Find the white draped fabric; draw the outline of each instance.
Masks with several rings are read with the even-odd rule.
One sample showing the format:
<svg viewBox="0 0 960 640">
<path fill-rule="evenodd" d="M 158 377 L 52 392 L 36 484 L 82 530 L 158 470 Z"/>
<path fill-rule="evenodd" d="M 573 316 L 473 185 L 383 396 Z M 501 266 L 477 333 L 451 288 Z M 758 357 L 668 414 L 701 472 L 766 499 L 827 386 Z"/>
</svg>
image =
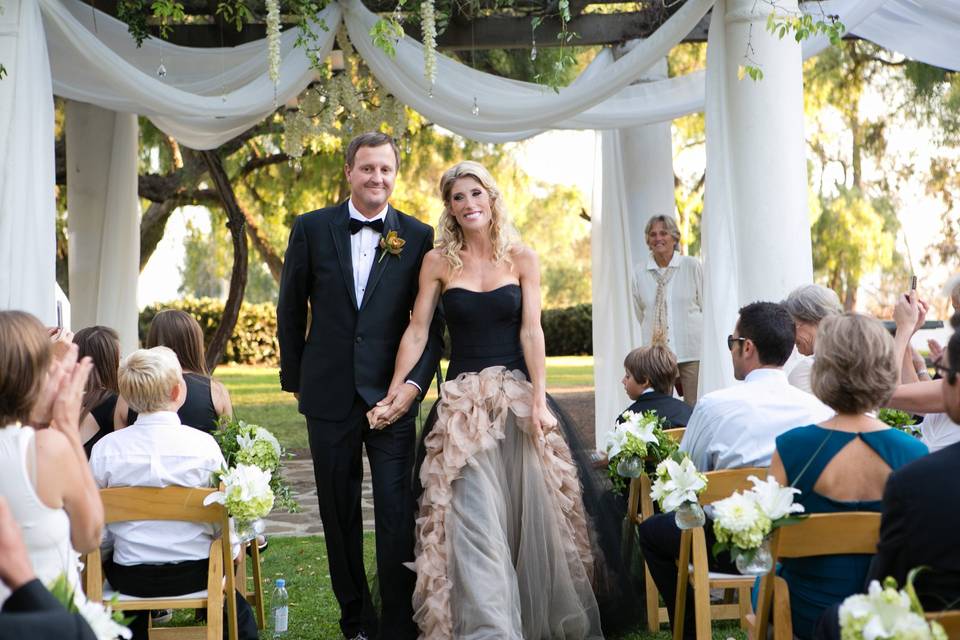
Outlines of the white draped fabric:
<svg viewBox="0 0 960 640">
<path fill-rule="evenodd" d="M 0 84 L 0 296 L 0 306 L 27 308 L 50 322 L 53 318 L 54 225 L 53 176 L 53 114 L 51 93 L 115 111 L 148 116 L 163 130 L 193 148 L 213 148 L 262 119 L 279 104 L 297 95 L 314 77 L 305 54 L 293 46 L 295 31 L 283 34 L 281 78 L 276 90 L 268 77 L 264 40 L 233 48 L 196 50 L 150 40 L 137 50 L 122 24 L 76 0 L 5 0 L 0 22 L 0 58 L 10 73 Z M 740 152 L 725 127 L 731 96 L 724 96 L 718 68 L 683 77 L 631 85 L 645 69 L 684 37 L 713 4 L 712 0 L 689 0 L 658 31 L 616 62 L 605 51 L 573 85 L 556 93 L 542 87 L 488 76 L 439 55 L 437 81 L 431 98 L 424 77 L 420 45 L 407 38 L 399 43 L 397 57 L 390 58 L 371 45 L 367 33 L 374 17 L 356 0 L 341 0 L 323 11 L 328 31 L 317 30 L 321 57 L 331 49 L 338 24 L 344 20 L 357 48 L 382 84 L 404 101 L 440 125 L 477 139 L 497 142 L 524 138 L 550 128 L 622 129 L 668 120 L 706 107 L 709 133 L 707 207 L 704 218 L 704 251 L 708 306 L 705 343 L 716 364 L 706 366 L 704 392 L 730 380 L 718 339 L 729 331 L 731 305 L 760 290 L 769 294 L 795 281 L 809 258 L 808 245 L 799 244 L 781 258 L 800 265 L 795 273 L 744 273 L 741 222 L 733 217 L 745 198 L 730 162 Z M 960 50 L 954 45 L 960 28 L 960 2 L 918 3 L 912 0 L 834 0 L 822 3 L 827 13 L 837 13 L 854 33 L 931 64 L 960 70 Z M 617 216 L 624 231 L 629 227 L 625 192 L 636 168 L 611 154 L 605 168 L 623 176 L 618 184 L 605 176 L 603 211 L 593 212 L 607 224 Z M 608 252 L 608 261 L 595 270 L 595 294 L 603 296 L 601 274 L 632 266 L 616 252 Z M 597 311 L 610 316 L 629 317 L 628 296 L 612 298 Z M 804 45 L 807 56 L 826 46 L 822 40 Z M 102 202 L 122 201 L 108 189 Z M 711 30 L 710 48 L 715 48 L 715 32 Z M 476 97 L 480 114 L 471 114 Z M 721 189 L 721 176 L 732 179 Z M 167 75 L 159 77 L 161 63 Z"/>
<path fill-rule="evenodd" d="M 138 162 L 139 141 L 137 115 L 104 109 L 87 103 L 68 100 L 66 106 L 66 165 L 69 178 L 67 185 L 69 244 L 69 275 L 73 321 L 78 328 L 100 324 L 114 328 L 120 336 L 122 353 L 128 353 L 137 348 L 138 330 L 137 281 L 139 275 L 140 235 L 139 231 Z"/>
</svg>

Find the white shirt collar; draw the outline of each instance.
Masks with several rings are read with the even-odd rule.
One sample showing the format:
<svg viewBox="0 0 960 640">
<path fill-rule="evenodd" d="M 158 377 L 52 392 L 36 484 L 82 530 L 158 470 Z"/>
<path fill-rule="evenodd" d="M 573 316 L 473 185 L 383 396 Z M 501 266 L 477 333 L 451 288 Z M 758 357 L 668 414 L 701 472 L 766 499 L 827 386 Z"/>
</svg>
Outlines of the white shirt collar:
<svg viewBox="0 0 960 640">
<path fill-rule="evenodd" d="M 786 375 L 781 368 L 770 368 L 765 367 L 755 369 L 746 375 L 743 382 L 758 382 L 764 380 L 769 380 L 778 379 L 785 384 L 787 383 Z"/>
<path fill-rule="evenodd" d="M 651 393 L 655 391 L 652 387 L 648 387 L 642 391 L 640 395 L 645 395 Z"/>
<path fill-rule="evenodd" d="M 662 268 L 657 263 L 652 252 L 648 254 L 647 270 L 658 270 Z M 670 261 L 665 268 L 675 268 L 679 266 L 680 255 L 678 251 L 674 251 Z"/>
<path fill-rule="evenodd" d="M 166 411 L 160 411 L 151 413 L 140 413 L 132 426 L 152 426 L 173 425 L 177 426 L 181 425 L 180 418 L 176 412 Z"/>
<path fill-rule="evenodd" d="M 389 204 L 386 204 L 378 214 L 372 218 L 368 218 L 361 213 L 355 206 L 350 197 L 348 200 L 348 207 L 351 218 L 363 221 L 369 221 L 385 219 L 387 213 L 389 208 Z"/>
</svg>

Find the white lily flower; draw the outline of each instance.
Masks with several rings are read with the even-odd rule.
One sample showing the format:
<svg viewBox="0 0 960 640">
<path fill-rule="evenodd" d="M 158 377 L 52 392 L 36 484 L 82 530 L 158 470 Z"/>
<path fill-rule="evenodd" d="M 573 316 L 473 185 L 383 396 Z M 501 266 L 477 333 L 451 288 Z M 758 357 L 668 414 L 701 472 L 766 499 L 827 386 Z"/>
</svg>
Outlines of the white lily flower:
<svg viewBox="0 0 960 640">
<path fill-rule="evenodd" d="M 118 637 L 128 640 L 133 637 L 130 629 L 118 623 L 112 619 L 112 609 L 99 603 L 82 599 L 77 604 L 77 609 L 89 626 L 98 640 L 114 640 Z"/>
<path fill-rule="evenodd" d="M 800 494 L 801 490 L 791 487 L 782 487 L 772 476 L 768 476 L 766 480 L 761 480 L 754 475 L 747 478 L 753 483 L 754 487 L 750 492 L 754 494 L 758 508 L 773 522 L 792 513 L 799 513 L 804 511 L 803 505 L 794 502 L 794 495 Z"/>
<path fill-rule="evenodd" d="M 626 431 L 622 428 L 622 425 L 615 425 L 607 434 L 606 444 L 605 446 L 609 460 L 613 458 L 620 453 L 626 441 Z"/>
</svg>

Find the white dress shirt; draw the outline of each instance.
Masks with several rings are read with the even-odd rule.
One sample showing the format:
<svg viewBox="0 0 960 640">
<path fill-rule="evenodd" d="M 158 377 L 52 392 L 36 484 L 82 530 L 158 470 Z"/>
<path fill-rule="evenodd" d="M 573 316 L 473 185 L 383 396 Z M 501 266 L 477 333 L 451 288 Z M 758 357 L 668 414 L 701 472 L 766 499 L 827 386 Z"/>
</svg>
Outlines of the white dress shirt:
<svg viewBox="0 0 960 640">
<path fill-rule="evenodd" d="M 642 344 L 651 345 L 655 319 L 657 283 L 654 273 L 673 269 L 673 275 L 666 285 L 666 297 L 668 332 L 667 346 L 676 355 L 678 363 L 699 361 L 701 357 L 703 301 L 702 271 L 700 261 L 694 257 L 681 255 L 675 252 L 669 264 L 663 268 L 658 266 L 652 254 L 642 263 L 636 265 L 632 282 L 632 290 L 636 315 L 641 327 Z"/>
<path fill-rule="evenodd" d="M 99 488 L 130 486 L 162 487 L 174 485 L 188 487 L 211 487 L 211 473 L 225 467 L 225 460 L 217 443 L 209 434 L 181 424 L 178 415 L 172 412 L 159 412 L 139 415 L 133 425 L 107 435 L 94 446 L 90 458 L 91 471 Z M 197 523 L 170 521 L 136 521 L 107 524 L 108 541 L 113 541 L 115 563 L 125 565 L 171 563 L 208 558 L 210 544 L 216 532 L 214 526 Z"/>
<path fill-rule="evenodd" d="M 822 422 L 833 416 L 834 412 L 814 396 L 790 385 L 781 369 L 759 368 L 748 374 L 743 383 L 709 393 L 699 399 L 688 423 L 680 447 L 681 451 L 687 452 L 699 470 L 704 471 L 752 466 L 768 467 L 775 448 L 775 438 L 793 428 Z"/>
<path fill-rule="evenodd" d="M 919 425 L 922 442 L 927 445 L 930 454 L 960 441 L 960 426 L 952 421 L 947 414 L 943 413 L 926 414 L 924 419 Z"/>
<path fill-rule="evenodd" d="M 373 266 L 377 248 L 381 237 L 380 233 L 369 227 L 365 227 L 358 232 L 351 235 L 351 252 L 353 271 L 353 276 L 356 298 L 358 306 L 362 303 L 368 279 Z M 351 198 L 348 202 L 350 217 L 363 222 L 378 220 L 385 220 L 389 205 L 385 205 L 383 209 L 373 218 L 367 218 L 355 207 Z"/>
</svg>

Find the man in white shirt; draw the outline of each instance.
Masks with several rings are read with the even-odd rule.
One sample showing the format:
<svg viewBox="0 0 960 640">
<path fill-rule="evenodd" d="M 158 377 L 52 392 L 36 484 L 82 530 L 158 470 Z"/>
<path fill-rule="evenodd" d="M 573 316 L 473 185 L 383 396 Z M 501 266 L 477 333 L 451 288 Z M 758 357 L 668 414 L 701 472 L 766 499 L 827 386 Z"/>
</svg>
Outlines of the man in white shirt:
<svg viewBox="0 0 960 640">
<path fill-rule="evenodd" d="M 210 487 L 213 472 L 225 467 L 225 461 L 217 443 L 209 434 L 181 424 L 176 412 L 186 399 L 186 389 L 181 367 L 173 351 L 165 347 L 134 351 L 121 363 L 118 379 L 121 394 L 139 415 L 134 424 L 106 436 L 95 445 L 89 462 L 95 481 L 100 488 L 131 486 L 163 487 L 167 486 Z M 209 548 L 216 532 L 212 526 L 199 523 L 162 521 L 135 521 L 107 524 L 107 542 L 112 543 L 113 554 L 104 561 L 104 571 L 112 587 L 122 593 L 140 597 L 155 597 L 180 595 L 206 590 Z M 239 638 L 254 640 L 259 636 L 251 607 L 240 594 L 236 594 Z M 130 626 L 134 640 L 147 638 L 148 612 L 138 614 Z"/>
<path fill-rule="evenodd" d="M 769 466 L 777 437 L 792 428 L 820 422 L 831 417 L 834 413 L 815 397 L 790 385 L 781 368 L 792 352 L 795 340 L 795 325 L 786 309 L 778 303 L 756 302 L 743 307 L 733 334 L 727 338 L 736 378 L 744 383 L 710 393 L 700 398 L 688 423 L 680 449 L 688 454 L 700 471 L 753 466 Z M 676 560 L 679 554 L 680 531 L 676 526 L 673 514 L 661 514 L 642 523 L 638 530 L 641 549 L 651 573 L 666 603 L 673 624 L 676 586 Z M 689 589 L 684 632 L 685 638 L 695 638 L 692 598 Z M 711 569 L 728 572 L 737 572 L 724 553 L 718 560 L 710 556 Z M 712 527 L 706 523 L 707 548 L 713 547 Z"/>
</svg>

